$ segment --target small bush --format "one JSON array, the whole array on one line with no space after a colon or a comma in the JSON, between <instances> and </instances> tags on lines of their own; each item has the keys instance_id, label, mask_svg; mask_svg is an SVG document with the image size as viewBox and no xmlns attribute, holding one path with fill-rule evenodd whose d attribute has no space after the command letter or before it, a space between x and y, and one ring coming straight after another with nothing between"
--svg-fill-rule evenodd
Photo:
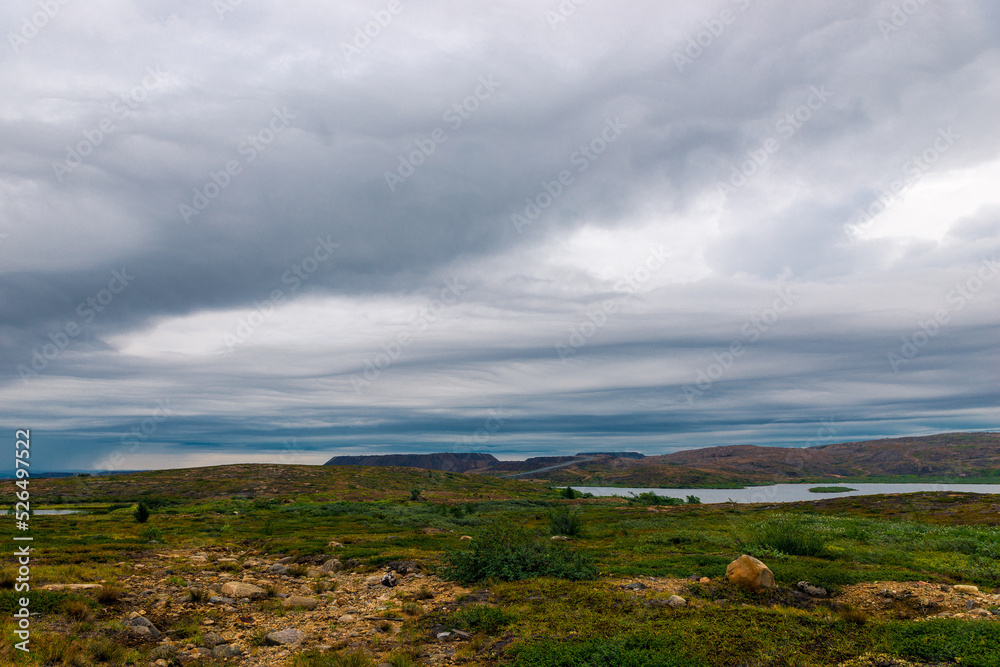
<instances>
[{"instance_id":1,"label":"small bush","mask_svg":"<svg viewBox=\"0 0 1000 667\"><path fill-rule=\"evenodd\" d=\"M135 521L139 523L146 523L150 515L149 507L144 502L140 501L137 506L133 514Z\"/></svg>"},{"instance_id":2,"label":"small bush","mask_svg":"<svg viewBox=\"0 0 1000 667\"><path fill-rule=\"evenodd\" d=\"M163 540L163 531L152 526L145 526L140 532L140 538L144 540L162 542Z\"/></svg>"},{"instance_id":3,"label":"small bush","mask_svg":"<svg viewBox=\"0 0 1000 667\"><path fill-rule=\"evenodd\" d=\"M422 490L418 488L414 488L410 490L410 501L419 501L421 496Z\"/></svg>"},{"instance_id":4,"label":"small bush","mask_svg":"<svg viewBox=\"0 0 1000 667\"><path fill-rule=\"evenodd\" d=\"M808 530L802 524L791 519L785 518L772 520L757 524L752 527L753 533L747 542L750 547L758 549L768 549L792 556L812 556L817 557L826 555L826 545L819 535Z\"/></svg>"},{"instance_id":5,"label":"small bush","mask_svg":"<svg viewBox=\"0 0 1000 667\"><path fill-rule=\"evenodd\" d=\"M70 600L62 605L62 613L72 620L80 622L88 620L91 615L91 608L81 601Z\"/></svg>"},{"instance_id":6,"label":"small bush","mask_svg":"<svg viewBox=\"0 0 1000 667\"><path fill-rule=\"evenodd\" d=\"M580 515L580 511L576 508L563 507L553 510L549 515L549 530L552 535L579 536L582 532L582 521Z\"/></svg>"},{"instance_id":7,"label":"small bush","mask_svg":"<svg viewBox=\"0 0 1000 667\"><path fill-rule=\"evenodd\" d=\"M101 586L97 591L96 595L96 599L103 604L108 604L116 602L123 597L124 593L123 589L115 585L106 585Z\"/></svg>"},{"instance_id":8,"label":"small bush","mask_svg":"<svg viewBox=\"0 0 1000 667\"><path fill-rule=\"evenodd\" d=\"M288 566L286 573L290 576L295 577L302 577L308 575L308 570L307 566L298 564Z\"/></svg>"},{"instance_id":9,"label":"small bush","mask_svg":"<svg viewBox=\"0 0 1000 667\"><path fill-rule=\"evenodd\" d=\"M567 486L566 488L562 489L560 493L561 497L572 500L577 498L577 492L571 487Z\"/></svg>"},{"instance_id":10,"label":"small bush","mask_svg":"<svg viewBox=\"0 0 1000 667\"><path fill-rule=\"evenodd\" d=\"M404 650L398 650L387 658L386 662L393 667L420 667L420 663L417 662L414 655Z\"/></svg>"},{"instance_id":11,"label":"small bush","mask_svg":"<svg viewBox=\"0 0 1000 667\"><path fill-rule=\"evenodd\" d=\"M96 663L110 663L116 661L124 649L109 639L104 637L100 637L91 641L87 649L90 656Z\"/></svg>"},{"instance_id":12,"label":"small bush","mask_svg":"<svg viewBox=\"0 0 1000 667\"><path fill-rule=\"evenodd\" d=\"M455 612L445 620L445 625L450 628L455 628L464 630L481 631L488 633L494 633L516 621L515 616L497 607L480 604L462 608Z\"/></svg>"},{"instance_id":13,"label":"small bush","mask_svg":"<svg viewBox=\"0 0 1000 667\"><path fill-rule=\"evenodd\" d=\"M210 596L209 591L203 588L192 587L186 590L190 601L195 603L202 602L207 602Z\"/></svg>"},{"instance_id":14,"label":"small bush","mask_svg":"<svg viewBox=\"0 0 1000 667\"><path fill-rule=\"evenodd\" d=\"M633 504L650 506L651 505L681 505L685 502L678 498L663 496L658 495L651 491L635 495L629 498L629 502Z\"/></svg>"},{"instance_id":15,"label":"small bush","mask_svg":"<svg viewBox=\"0 0 1000 667\"><path fill-rule=\"evenodd\" d=\"M701 498L693 495L688 495L685 500L686 504L702 504Z\"/></svg>"},{"instance_id":16,"label":"small bush","mask_svg":"<svg viewBox=\"0 0 1000 667\"><path fill-rule=\"evenodd\" d=\"M13 589L16 584L16 571L5 569L0 572L0 589Z\"/></svg>"},{"instance_id":17,"label":"small bush","mask_svg":"<svg viewBox=\"0 0 1000 667\"><path fill-rule=\"evenodd\" d=\"M359 650L347 653L340 652L324 653L314 649L296 655L291 663L293 667L375 667L374 661L363 652Z\"/></svg>"},{"instance_id":18,"label":"small bush","mask_svg":"<svg viewBox=\"0 0 1000 667\"><path fill-rule=\"evenodd\" d=\"M544 576L576 580L596 578L597 569L588 555L565 548L539 542L523 529L502 523L494 523L484 529L467 550L448 552L445 556L446 563L443 573L445 577L464 583L493 579L504 581L514 581Z\"/></svg>"}]
</instances>

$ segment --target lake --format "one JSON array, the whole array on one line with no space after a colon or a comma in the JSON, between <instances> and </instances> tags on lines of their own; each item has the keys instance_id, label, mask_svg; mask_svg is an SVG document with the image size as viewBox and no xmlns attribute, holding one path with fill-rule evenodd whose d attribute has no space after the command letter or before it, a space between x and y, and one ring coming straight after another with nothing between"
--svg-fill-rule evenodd
<instances>
[{"instance_id":1,"label":"lake","mask_svg":"<svg viewBox=\"0 0 1000 667\"><path fill-rule=\"evenodd\" d=\"M83 510L58 510L44 509L42 510L34 510L31 514L38 515L56 515L79 514L85 513ZM9 515L12 513L8 510L3 514Z\"/></svg>"},{"instance_id":2,"label":"lake","mask_svg":"<svg viewBox=\"0 0 1000 667\"><path fill-rule=\"evenodd\" d=\"M808 490L816 487L839 486L836 484L823 483L819 484L784 484L748 487L741 489L702 489L593 487L573 486L575 490L600 496L620 496L627 497L647 492L683 499L690 495L698 496L703 503L723 503L733 501L739 503L772 503L804 501L844 496L909 493L927 491L962 492L1000 494L1000 484L946 484L894 483L847 484L841 485L854 491L830 493L813 493Z\"/></svg>"}]
</instances>

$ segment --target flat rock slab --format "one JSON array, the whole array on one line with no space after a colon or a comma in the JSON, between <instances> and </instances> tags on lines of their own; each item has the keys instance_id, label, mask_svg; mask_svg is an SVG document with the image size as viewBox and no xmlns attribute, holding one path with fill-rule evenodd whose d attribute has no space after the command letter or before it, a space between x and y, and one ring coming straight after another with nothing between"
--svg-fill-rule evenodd
<instances>
[{"instance_id":1,"label":"flat rock slab","mask_svg":"<svg viewBox=\"0 0 1000 667\"><path fill-rule=\"evenodd\" d=\"M289 628L283 630L272 632L267 635L265 640L267 644L281 646L296 643L305 637L305 634L296 628Z\"/></svg>"},{"instance_id":2,"label":"flat rock slab","mask_svg":"<svg viewBox=\"0 0 1000 667\"><path fill-rule=\"evenodd\" d=\"M87 590L98 589L102 587L102 584L90 583L78 583L74 584L50 584L42 586L40 590L53 591L70 590L68 591Z\"/></svg>"},{"instance_id":3,"label":"flat rock slab","mask_svg":"<svg viewBox=\"0 0 1000 667\"><path fill-rule=\"evenodd\" d=\"M233 581L222 584L221 591L225 596L238 599L243 598L257 599L266 597L266 591L260 587L242 582L231 582Z\"/></svg>"},{"instance_id":4,"label":"flat rock slab","mask_svg":"<svg viewBox=\"0 0 1000 667\"><path fill-rule=\"evenodd\" d=\"M312 610L320 605L320 601L315 598L294 595L287 598L283 601L284 606L290 608L303 608Z\"/></svg>"}]
</instances>

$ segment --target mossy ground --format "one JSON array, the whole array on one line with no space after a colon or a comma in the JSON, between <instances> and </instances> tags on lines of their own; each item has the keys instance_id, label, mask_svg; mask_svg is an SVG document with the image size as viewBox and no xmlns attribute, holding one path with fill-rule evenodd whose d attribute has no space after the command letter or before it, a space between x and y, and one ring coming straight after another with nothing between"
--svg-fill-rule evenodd
<instances>
[{"instance_id":1,"label":"mossy ground","mask_svg":"<svg viewBox=\"0 0 1000 667\"><path fill-rule=\"evenodd\" d=\"M465 547L458 537L500 520L548 539L550 513L556 506L577 506L583 531L567 545L592 557L600 572L598 580L572 582L546 578L510 583L482 582L486 595L452 607L424 605L403 624L416 655L436 624L467 627L474 635L449 659L456 664L531 667L567 665L836 665L872 652L915 663L959 662L963 665L1000 665L1000 623L989 620L900 620L853 614L836 600L843 587L865 582L920 581L938 584L974 584L987 591L1000 585L1000 496L945 493L851 497L782 505L688 505L648 508L609 498L568 500L537 484L408 469L232 466L191 471L165 471L106 478L32 481L32 500L97 510L85 515L32 517L32 584L115 581L125 574L119 563L143 560L159 549L225 546L267 554L305 556L329 553L332 539L343 544L336 556L357 572L373 571L392 560L416 560L430 573L443 568L445 552ZM13 650L9 620L4 627L0 663L43 665L148 664L148 647L131 643L120 625L125 609L98 602L92 592L71 595L93 609L88 619L71 619L64 599L34 592L38 607L36 645L47 647L26 655ZM783 592L767 597L742 593L722 581L727 563L743 552L768 562ZM620 588L621 581L690 576L711 577L711 584L692 584L684 591L692 606L674 610L651 592L642 595ZM802 579L831 590L833 597L821 604L795 605L790 590ZM131 513L140 499L153 509L147 524L136 523ZM11 571L13 541L0 542L6 568ZM13 591L0 591L0 603L7 618ZM422 489L421 500L411 501L413 488ZM46 636L44 627L63 629Z\"/></svg>"}]
</instances>

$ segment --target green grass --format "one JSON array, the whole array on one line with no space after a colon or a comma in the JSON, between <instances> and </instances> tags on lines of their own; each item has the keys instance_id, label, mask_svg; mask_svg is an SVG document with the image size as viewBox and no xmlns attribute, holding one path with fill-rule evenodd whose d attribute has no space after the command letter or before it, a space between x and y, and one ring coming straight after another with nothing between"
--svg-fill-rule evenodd
<instances>
[{"instance_id":1,"label":"green grass","mask_svg":"<svg viewBox=\"0 0 1000 667\"><path fill-rule=\"evenodd\" d=\"M855 489L844 486L819 486L808 489L809 492L816 493L841 493L855 491L857 490Z\"/></svg>"},{"instance_id":2,"label":"green grass","mask_svg":"<svg viewBox=\"0 0 1000 667\"><path fill-rule=\"evenodd\" d=\"M393 560L419 560L425 574L443 575L490 590L487 603L449 605L439 597L404 610L406 638L426 637L433 622L472 632L474 639L455 645L471 663L525 667L571 665L833 665L869 651L925 662L1000 666L990 649L1000 644L996 623L948 620L852 622L822 605L811 611L772 607L776 600L743 594L721 582L729 561L746 552L765 561L784 590L804 579L835 592L856 582L921 580L941 584L972 583L988 591L1000 586L1000 496L942 493L840 497L772 506L703 505L649 498L658 511L618 498L563 498L538 484L405 469L314 469L308 466L238 466L217 469L218 484L200 471L165 471L103 479L39 480L40 497L58 491L66 502L85 497L97 511L75 516L35 516L32 525L32 607L39 630L52 618L66 623L66 602L77 602L91 610L90 619L73 625L82 636L55 635L23 664L100 664L100 656L113 655L113 664L148 664L147 655L132 649L115 650L113 624L123 617L119 591L110 591L130 567L163 546L147 544L152 537L175 548L255 550L261 557L335 555L350 570L367 574ZM710 576L712 584L692 584L684 595L702 605L680 610L665 607L658 595L621 590L607 578L684 577ZM13 542L0 542L6 565L0 572L0 614L12 613L21 594L14 591ZM50 582L96 582L109 581L106 593L41 592L35 587ZM299 667L342 666L347 654L328 652L297 656ZM200 619L187 611L170 629L178 640L198 635ZM177 563L166 580L181 587L191 584L196 567ZM136 524L131 515L139 499L153 511L147 524ZM0 649L0 664L19 664L8 646ZM549 540L553 533L574 535L569 547ZM400 667L412 665L411 655L397 652ZM421 489L421 501L411 501L412 489ZM472 543L458 540L463 533L474 536ZM287 493L270 494L286 482ZM331 538L344 544L332 552ZM388 643L379 656L398 647Z\"/></svg>"}]
</instances>

